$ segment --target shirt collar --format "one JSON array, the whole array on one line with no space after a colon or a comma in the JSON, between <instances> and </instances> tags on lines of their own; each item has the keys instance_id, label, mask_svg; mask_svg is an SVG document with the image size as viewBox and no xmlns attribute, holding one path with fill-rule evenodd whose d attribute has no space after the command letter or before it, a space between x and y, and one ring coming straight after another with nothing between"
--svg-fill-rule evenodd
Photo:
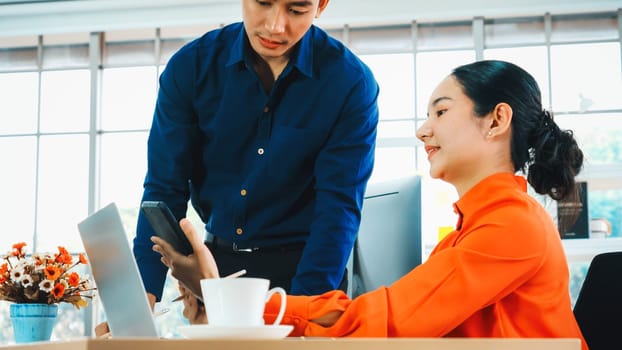
<instances>
[{"instance_id":1,"label":"shirt collar","mask_svg":"<svg viewBox=\"0 0 622 350\"><path fill-rule=\"evenodd\" d=\"M456 230L460 230L465 216L473 213L490 202L500 200L490 193L507 193L508 190L516 190L527 193L527 180L522 176L515 175L510 173L498 173L487 177L481 181L469 190L453 205L455 214L458 214L458 222L456 226Z\"/></svg>"},{"instance_id":2,"label":"shirt collar","mask_svg":"<svg viewBox=\"0 0 622 350\"><path fill-rule=\"evenodd\" d=\"M244 61L245 53L246 49L244 48L248 46L247 42L248 42L243 24L241 22L239 25L239 31L236 40L232 43L232 47L230 53L229 59L226 65L230 66Z\"/></svg>"},{"instance_id":3,"label":"shirt collar","mask_svg":"<svg viewBox=\"0 0 622 350\"><path fill-rule=\"evenodd\" d=\"M292 65L305 75L312 78L314 76L313 63L313 38L316 30L315 26L312 26L293 49L292 55L289 65ZM240 25L239 33L235 41L233 42L227 66L230 66L242 62L246 62L248 66L250 64L249 55L250 45L243 25Z\"/></svg>"},{"instance_id":4,"label":"shirt collar","mask_svg":"<svg viewBox=\"0 0 622 350\"><path fill-rule=\"evenodd\" d=\"M313 40L316 30L315 26L312 26L307 32L301 39L294 51L292 55L292 63L302 74L312 78L314 70L313 69Z\"/></svg>"}]
</instances>

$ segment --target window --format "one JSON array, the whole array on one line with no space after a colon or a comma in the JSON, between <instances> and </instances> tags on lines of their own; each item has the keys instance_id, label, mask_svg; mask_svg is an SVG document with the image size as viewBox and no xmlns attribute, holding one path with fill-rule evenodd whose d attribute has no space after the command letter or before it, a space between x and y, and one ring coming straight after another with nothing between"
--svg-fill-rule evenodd
<instances>
[{"instance_id":1,"label":"window","mask_svg":"<svg viewBox=\"0 0 622 350\"><path fill-rule=\"evenodd\" d=\"M422 23L417 25L417 33L416 46L418 51L460 50L465 49L473 49L474 46L472 24L471 22L443 22L439 23Z\"/></svg>"},{"instance_id":2,"label":"window","mask_svg":"<svg viewBox=\"0 0 622 350\"><path fill-rule=\"evenodd\" d=\"M386 145L377 149L374 170L371 181L377 181L404 176L413 173L416 169L414 156L416 140L415 135L415 120L413 99L415 83L413 59L412 52L402 54L387 54L361 55L361 59L371 68L380 87L378 102L380 113L380 118L377 137L379 145Z\"/></svg>"},{"instance_id":3,"label":"window","mask_svg":"<svg viewBox=\"0 0 622 350\"><path fill-rule=\"evenodd\" d=\"M406 52L412 52L413 43L410 25L401 26L364 28L354 28L350 29L348 47L355 52L362 53L371 53L375 52L379 53Z\"/></svg>"},{"instance_id":4,"label":"window","mask_svg":"<svg viewBox=\"0 0 622 350\"><path fill-rule=\"evenodd\" d=\"M115 66L129 66L152 65L156 63L156 44L155 46L156 33L156 29L137 29L133 30L129 30L109 31L104 34L103 64L108 67Z\"/></svg>"},{"instance_id":5,"label":"window","mask_svg":"<svg viewBox=\"0 0 622 350\"><path fill-rule=\"evenodd\" d=\"M89 128L90 102L90 74L88 70L65 70L45 71L41 73L40 116L40 132L47 133L87 132Z\"/></svg>"},{"instance_id":6,"label":"window","mask_svg":"<svg viewBox=\"0 0 622 350\"><path fill-rule=\"evenodd\" d=\"M610 237L622 237L622 220L620 216L622 212L622 185L620 178L622 171L622 113L604 114L578 114L557 116L556 120L562 129L568 129L573 131L584 152L586 166L583 174L578 175L587 180L589 197L588 202L589 217L593 219L600 218L606 218L611 226ZM588 119L590 127L584 127Z\"/></svg>"},{"instance_id":7,"label":"window","mask_svg":"<svg viewBox=\"0 0 622 350\"><path fill-rule=\"evenodd\" d=\"M133 240L146 166L146 142L156 99L158 76L171 55L182 46L215 26L174 26L169 27L110 31L103 33L54 34L0 39L0 162L6 165L0 173L1 210L7 214L0 223L1 231L12 233L0 235L1 247L9 247L17 237L38 251L54 250L56 244L63 244L74 253L83 250L75 224L93 210L114 201L119 205L129 240ZM541 88L545 108L551 109L562 128L573 130L586 156L586 166L580 177L588 181L590 218L605 218L611 222L611 237L622 236L622 109L622 73L619 14L607 13L484 19L484 31L474 31L474 21L410 23L354 28L330 28L328 32L344 42L371 68L381 88L379 98L380 119L373 182L418 173L423 176L422 238L425 258L446 228L454 226L457 220L450 205L458 198L452 186L429 178L427 157L415 135L416 130L426 118L428 99L434 86L457 66L474 61L478 57L507 60L518 64L534 75ZM57 325L53 338L58 339L90 332L85 326L104 318L97 300L94 308L75 312L71 307L61 309L61 313L68 314L67 323ZM177 284L169 275L161 307L170 307L172 311L156 319L163 336L176 336L177 325L186 323L181 316L181 303L170 303L177 295ZM571 290L576 291L582 280L586 265L571 265ZM0 342L11 339L8 317L0 317ZM189 216L197 227L201 226L198 216L190 209ZM8 307L0 303L0 315L7 315Z\"/></svg>"},{"instance_id":8,"label":"window","mask_svg":"<svg viewBox=\"0 0 622 350\"><path fill-rule=\"evenodd\" d=\"M551 47L551 80L552 88L555 92L552 97L553 105L553 110L557 112L576 111L582 112L603 110L622 109L622 77L620 69L620 43L615 41L610 43L570 44L562 45L555 45Z\"/></svg>"},{"instance_id":9,"label":"window","mask_svg":"<svg viewBox=\"0 0 622 350\"><path fill-rule=\"evenodd\" d=\"M550 103L549 78L547 60L547 48L544 46L524 46L522 47L510 48L488 49L484 51L484 59L494 59L507 61L518 65L534 76L540 88L542 96L542 103L545 108L550 109Z\"/></svg>"},{"instance_id":10,"label":"window","mask_svg":"<svg viewBox=\"0 0 622 350\"><path fill-rule=\"evenodd\" d=\"M37 142L36 138L31 136L18 136L14 137L4 137L0 138L0 162L11 166L4 166L0 175L0 192L3 198L0 202L0 210L3 214L0 223L0 230L6 234L0 235L0 245L4 251L10 249L16 237L29 242L31 247L34 233L35 221L36 168Z\"/></svg>"},{"instance_id":11,"label":"window","mask_svg":"<svg viewBox=\"0 0 622 350\"><path fill-rule=\"evenodd\" d=\"M42 67L45 69L51 69L58 68L62 69L75 68L84 68L89 66L89 49L88 45L89 37L88 33L79 33L77 34L66 34L46 35L43 39L43 50Z\"/></svg>"},{"instance_id":12,"label":"window","mask_svg":"<svg viewBox=\"0 0 622 350\"><path fill-rule=\"evenodd\" d=\"M485 21L485 47L492 48L502 46L507 48L515 45L519 46L544 44L546 39L545 24L544 17L534 17L530 18L510 18L492 19Z\"/></svg>"},{"instance_id":13,"label":"window","mask_svg":"<svg viewBox=\"0 0 622 350\"><path fill-rule=\"evenodd\" d=\"M58 245L63 245L71 252L78 252L83 251L82 244L77 231L77 223L88 215L88 139L87 135L46 135L40 137L38 169L39 173L38 180L36 231L35 244L36 250L40 252L52 252L56 250Z\"/></svg>"},{"instance_id":14,"label":"window","mask_svg":"<svg viewBox=\"0 0 622 350\"><path fill-rule=\"evenodd\" d=\"M100 204L105 205L112 202L116 203L122 216L126 231L132 239L135 235L138 212L138 207L142 194L142 186L146 172L147 162L147 131L132 133L111 133L103 134L100 139L101 157L101 176L99 190Z\"/></svg>"},{"instance_id":15,"label":"window","mask_svg":"<svg viewBox=\"0 0 622 350\"><path fill-rule=\"evenodd\" d=\"M101 128L106 131L121 130L146 130L150 128L155 104L157 88L157 66L143 66L139 67L108 68L102 71L102 101Z\"/></svg>"},{"instance_id":16,"label":"window","mask_svg":"<svg viewBox=\"0 0 622 350\"><path fill-rule=\"evenodd\" d=\"M36 36L28 36L24 37L19 37L3 38L0 41L0 71L5 72L27 70L36 70L38 63L37 59L39 38Z\"/></svg>"},{"instance_id":17,"label":"window","mask_svg":"<svg viewBox=\"0 0 622 350\"><path fill-rule=\"evenodd\" d=\"M26 72L22 73L8 73L0 74L0 96L11 96L11 98L3 98L0 104L0 120L3 134L31 134L35 132L37 128L37 115L38 85L39 83L38 74L33 72Z\"/></svg>"},{"instance_id":18,"label":"window","mask_svg":"<svg viewBox=\"0 0 622 350\"><path fill-rule=\"evenodd\" d=\"M577 14L567 15L557 15L552 17L551 24L551 41L556 43L565 42L588 41L613 40L619 40L618 15L614 12L610 13L595 13L588 15Z\"/></svg>"}]
</instances>

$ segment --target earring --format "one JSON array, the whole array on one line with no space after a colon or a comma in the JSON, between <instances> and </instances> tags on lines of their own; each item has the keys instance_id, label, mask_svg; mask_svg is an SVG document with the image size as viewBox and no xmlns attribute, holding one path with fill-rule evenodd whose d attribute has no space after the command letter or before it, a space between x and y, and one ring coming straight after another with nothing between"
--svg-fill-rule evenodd
<instances>
[{"instance_id":1,"label":"earring","mask_svg":"<svg viewBox=\"0 0 622 350\"><path fill-rule=\"evenodd\" d=\"M492 131L488 131L487 135L489 136L489 137L493 135Z\"/></svg>"}]
</instances>

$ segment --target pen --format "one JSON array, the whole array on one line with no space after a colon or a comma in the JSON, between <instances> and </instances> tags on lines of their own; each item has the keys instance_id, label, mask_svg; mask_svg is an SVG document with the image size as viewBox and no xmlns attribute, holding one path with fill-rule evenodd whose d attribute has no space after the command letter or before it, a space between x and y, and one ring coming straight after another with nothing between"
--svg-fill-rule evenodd
<instances>
[{"instance_id":1,"label":"pen","mask_svg":"<svg viewBox=\"0 0 622 350\"><path fill-rule=\"evenodd\" d=\"M246 274L247 271L244 269L241 270L231 274L224 277L222 277L228 279L231 278L236 278ZM172 300L172 302L176 302L181 300L185 297L182 295L179 296Z\"/></svg>"},{"instance_id":2,"label":"pen","mask_svg":"<svg viewBox=\"0 0 622 350\"><path fill-rule=\"evenodd\" d=\"M153 316L154 318L162 315L170 311L170 309L168 308L164 308L158 311L153 313Z\"/></svg>"}]
</instances>

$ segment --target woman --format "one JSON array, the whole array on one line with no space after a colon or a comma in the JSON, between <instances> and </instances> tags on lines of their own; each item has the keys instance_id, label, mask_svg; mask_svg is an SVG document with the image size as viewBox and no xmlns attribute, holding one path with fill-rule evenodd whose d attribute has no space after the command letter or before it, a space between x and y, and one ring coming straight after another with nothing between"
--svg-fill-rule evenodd
<instances>
[{"instance_id":1,"label":"woman","mask_svg":"<svg viewBox=\"0 0 622 350\"><path fill-rule=\"evenodd\" d=\"M527 181L539 194L547 194L557 200L576 195L575 177L582 167L583 155L570 131L562 131L542 107L539 88L531 75L515 65L500 61L481 61L456 68L434 91L429 101L428 118L416 133L424 144L430 165L430 175L452 184L460 196L454 207L459 217L455 230L440 242L427 260L389 287L383 287L350 300L343 292L333 291L317 296L288 296L285 323L294 324L293 336L430 337L547 337L580 338L587 349L572 312L568 286L569 273L559 234L551 217L536 200L527 194ZM217 272L206 249L201 249L204 276L217 276ZM278 300L270 300L264 317L271 323L279 305ZM188 223L182 221L182 227L194 240L195 250L203 245ZM518 171L528 173L527 178L515 175Z\"/></svg>"}]
</instances>

